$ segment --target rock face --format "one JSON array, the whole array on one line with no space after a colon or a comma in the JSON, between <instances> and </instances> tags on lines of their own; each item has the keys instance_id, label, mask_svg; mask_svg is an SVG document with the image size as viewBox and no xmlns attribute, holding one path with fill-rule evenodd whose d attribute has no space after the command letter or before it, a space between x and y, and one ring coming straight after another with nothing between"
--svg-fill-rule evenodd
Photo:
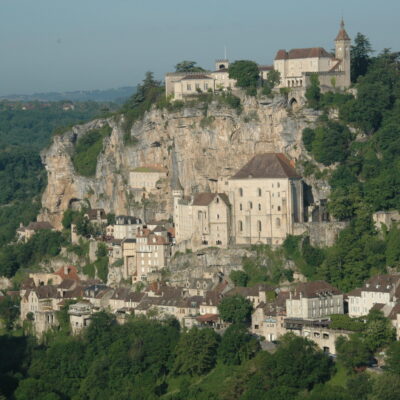
<instances>
[{"instance_id":1,"label":"rock face","mask_svg":"<svg viewBox=\"0 0 400 400\"><path fill-rule=\"evenodd\" d=\"M256 153L269 152L283 152L296 161L309 158L301 144L301 131L315 121L319 114L310 110L301 110L295 113L287 109L285 101L280 97L265 103L252 98L242 100L243 110L239 116L235 110L212 103L205 109L203 105L174 112L153 109L133 125L130 135L136 139L134 145L124 145L123 117L96 120L84 125L76 126L62 135L55 137L51 146L40 154L48 172L48 184L42 199L42 210L38 220L48 221L60 229L63 212L75 202L87 200L92 208L104 208L106 212L118 214L133 214L140 217L171 216L172 210L171 178L174 172L178 174L186 194L200 191L217 190L217 180L231 176ZM71 159L76 141L92 129L100 127L105 124L111 125L112 135L104 140L103 151L98 157L96 174L94 178L81 177L75 172ZM129 187L129 171L136 167L156 164L165 167L168 171L167 180L144 201L138 202L137 193ZM325 198L329 187L313 182L313 195L315 199ZM301 171L300 163L295 166Z\"/></svg>"}]
</instances>

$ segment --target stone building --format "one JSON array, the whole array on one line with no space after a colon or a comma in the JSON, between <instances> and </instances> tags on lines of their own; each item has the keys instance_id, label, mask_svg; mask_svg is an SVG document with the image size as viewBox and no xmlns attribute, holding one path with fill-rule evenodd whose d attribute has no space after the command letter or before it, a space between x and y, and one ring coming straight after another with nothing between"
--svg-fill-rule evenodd
<instances>
[{"instance_id":1,"label":"stone building","mask_svg":"<svg viewBox=\"0 0 400 400\"><path fill-rule=\"evenodd\" d=\"M398 224L400 225L400 215L399 211L395 210L391 210L393 211L380 211L373 213L372 217L376 228L378 231L382 230L382 225L385 225L387 229L391 229L393 225Z\"/></svg>"},{"instance_id":2,"label":"stone building","mask_svg":"<svg viewBox=\"0 0 400 400\"><path fill-rule=\"evenodd\" d=\"M138 230L140 228L143 226L142 220L136 217L120 215L115 217L115 224L107 226L107 236L113 237L115 239L120 240L128 238L130 239L135 238Z\"/></svg>"},{"instance_id":3,"label":"stone building","mask_svg":"<svg viewBox=\"0 0 400 400\"><path fill-rule=\"evenodd\" d=\"M50 230L54 231L54 227L48 222L42 222L38 221L40 222L33 222L29 223L26 227L21 223L20 222L20 226L16 231L18 241L23 241L25 242L29 240L33 235L41 230Z\"/></svg>"},{"instance_id":4,"label":"stone building","mask_svg":"<svg viewBox=\"0 0 400 400\"><path fill-rule=\"evenodd\" d=\"M304 217L303 196L303 186L301 177L286 157L280 153L267 153L254 156L247 164L228 180L229 199L232 206L232 227L231 234L235 244L254 244L261 243L275 245L282 244L287 235L294 232L294 223L303 221Z\"/></svg>"},{"instance_id":5,"label":"stone building","mask_svg":"<svg viewBox=\"0 0 400 400\"><path fill-rule=\"evenodd\" d=\"M167 231L161 228L155 228L152 232L147 229L142 229L138 234L136 240L136 271L132 276L134 281L140 281L147 280L148 274L159 271L166 267L169 261L171 254L171 247Z\"/></svg>"},{"instance_id":6,"label":"stone building","mask_svg":"<svg viewBox=\"0 0 400 400\"><path fill-rule=\"evenodd\" d=\"M274 69L280 72L281 80L279 87L307 87L310 81L310 77L312 73L318 74L321 86L330 88L335 87L343 89L350 87L350 49L351 41L344 27L344 23L342 19L339 32L335 39L335 54L333 55L321 47L305 48L297 48L289 51L283 50L279 50L276 55L274 62Z\"/></svg>"},{"instance_id":7,"label":"stone building","mask_svg":"<svg viewBox=\"0 0 400 400\"><path fill-rule=\"evenodd\" d=\"M234 88L237 80L230 79L228 70L229 66L229 61L225 59L220 59L215 62L215 71L191 72L181 72L167 73L165 77L166 93L167 97L172 96L174 100L182 100L189 97L189 98L203 92L214 92L218 90L224 90Z\"/></svg>"},{"instance_id":8,"label":"stone building","mask_svg":"<svg viewBox=\"0 0 400 400\"><path fill-rule=\"evenodd\" d=\"M372 308L377 304L380 304L394 306L394 305L400 297L400 275L395 275L385 274L373 277L366 281L363 287L355 289L348 293L348 308L350 317L357 317L367 315Z\"/></svg>"},{"instance_id":9,"label":"stone building","mask_svg":"<svg viewBox=\"0 0 400 400\"><path fill-rule=\"evenodd\" d=\"M198 193L188 198L184 198L182 189L173 190L174 202L174 211L175 233L176 243L178 244L184 241L190 242L189 247L193 250L203 247L213 246L225 248L229 245L230 220L231 218L230 209L230 203L227 195L223 193L210 193L206 192Z\"/></svg>"},{"instance_id":10,"label":"stone building","mask_svg":"<svg viewBox=\"0 0 400 400\"><path fill-rule=\"evenodd\" d=\"M129 175L129 183L131 188L136 189L142 189L148 192L157 188L157 186L161 181L167 177L167 170L159 165L143 165L145 166L138 167L132 170Z\"/></svg>"},{"instance_id":11,"label":"stone building","mask_svg":"<svg viewBox=\"0 0 400 400\"><path fill-rule=\"evenodd\" d=\"M286 299L286 310L288 318L292 318L308 320L323 319L328 317L333 314L344 314L344 304L343 295L339 290L328 283L323 281L316 281L314 282L300 283L290 290L288 299Z\"/></svg>"},{"instance_id":12,"label":"stone building","mask_svg":"<svg viewBox=\"0 0 400 400\"><path fill-rule=\"evenodd\" d=\"M77 335L84 329L90 325L91 319L93 312L93 307L91 303L86 301L82 301L75 304L70 305L68 312L70 320L70 323L73 335Z\"/></svg>"}]
</instances>

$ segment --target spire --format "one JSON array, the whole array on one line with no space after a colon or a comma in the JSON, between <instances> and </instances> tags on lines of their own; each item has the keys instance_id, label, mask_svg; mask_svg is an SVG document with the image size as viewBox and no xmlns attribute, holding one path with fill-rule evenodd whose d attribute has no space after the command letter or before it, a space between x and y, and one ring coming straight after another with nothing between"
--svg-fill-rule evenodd
<instances>
[{"instance_id":1,"label":"spire","mask_svg":"<svg viewBox=\"0 0 400 400\"><path fill-rule=\"evenodd\" d=\"M335 40L336 41L349 41L351 40L346 31L344 27L345 26L343 18L341 20L339 33L338 34Z\"/></svg>"}]
</instances>

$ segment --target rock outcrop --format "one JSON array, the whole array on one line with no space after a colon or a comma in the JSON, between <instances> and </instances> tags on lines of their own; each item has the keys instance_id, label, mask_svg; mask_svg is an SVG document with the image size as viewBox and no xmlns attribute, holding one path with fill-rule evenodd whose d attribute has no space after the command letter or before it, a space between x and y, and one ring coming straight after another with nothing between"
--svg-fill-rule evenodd
<instances>
[{"instance_id":1,"label":"rock outcrop","mask_svg":"<svg viewBox=\"0 0 400 400\"><path fill-rule=\"evenodd\" d=\"M234 109L221 106L215 101L206 108L202 104L171 113L164 109L153 109L145 114L144 118L133 125L130 134L136 144L126 145L124 140L123 117L96 120L87 124L76 126L59 136L55 136L51 145L40 154L48 172L48 184L42 199L42 210L38 220L45 220L60 228L63 212L75 202L87 200L92 208L101 208L116 214L134 214L140 217L171 216L172 198L170 184L172 174L177 172L186 193L217 189L218 179L230 177L256 153L269 152L283 152L297 162L308 157L301 144L301 133L304 128L314 123L318 116L315 111L303 109L295 113L287 108L286 103L281 97L262 103L253 98L246 98L242 101L243 111L239 116ZM104 140L103 150L98 158L95 178L81 177L75 172L71 158L77 140L91 130L107 124L113 129L111 135ZM167 180L144 201L139 202L135 193L129 186L129 172L137 166L159 164L168 170ZM329 187L314 182L313 189L314 198L325 198ZM172 157L177 161L172 163Z\"/></svg>"}]
</instances>

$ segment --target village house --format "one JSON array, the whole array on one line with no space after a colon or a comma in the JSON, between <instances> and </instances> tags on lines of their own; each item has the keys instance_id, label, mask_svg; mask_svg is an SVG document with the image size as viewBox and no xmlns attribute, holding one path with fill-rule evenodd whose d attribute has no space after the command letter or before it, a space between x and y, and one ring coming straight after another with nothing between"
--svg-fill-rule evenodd
<instances>
[{"instance_id":1,"label":"village house","mask_svg":"<svg viewBox=\"0 0 400 400\"><path fill-rule=\"evenodd\" d=\"M296 171L292 163L281 153L267 153L256 155L232 177L228 181L229 199L232 206L232 228L231 233L235 244L257 244L261 243L273 245L281 245L288 234L294 234L294 223L304 221L303 192L303 185L301 176Z\"/></svg>"},{"instance_id":2,"label":"village house","mask_svg":"<svg viewBox=\"0 0 400 400\"><path fill-rule=\"evenodd\" d=\"M142 281L147 280L148 274L162 270L167 266L171 255L171 246L168 233L163 227L157 227L151 231L147 229L140 230L136 239L136 270L133 275L133 281Z\"/></svg>"},{"instance_id":3,"label":"village house","mask_svg":"<svg viewBox=\"0 0 400 400\"><path fill-rule=\"evenodd\" d=\"M348 293L348 309L350 317L366 316L372 308L377 304L392 306L392 308L400 297L400 275L385 274L383 275L378 275L367 280L361 288L357 288Z\"/></svg>"},{"instance_id":4,"label":"village house","mask_svg":"<svg viewBox=\"0 0 400 400\"><path fill-rule=\"evenodd\" d=\"M22 241L25 242L29 240L33 235L39 231L44 230L49 230L54 231L54 227L48 222L40 221L36 222L30 222L26 227L21 223L20 222L20 227L16 230L17 238L18 241Z\"/></svg>"},{"instance_id":5,"label":"village house","mask_svg":"<svg viewBox=\"0 0 400 400\"><path fill-rule=\"evenodd\" d=\"M286 301L286 310L288 318L292 318L308 320L326 319L333 314L344 314L344 299L343 295L338 289L326 282L322 281L315 281L313 282L299 283L289 290L289 297Z\"/></svg>"},{"instance_id":6,"label":"village house","mask_svg":"<svg viewBox=\"0 0 400 400\"><path fill-rule=\"evenodd\" d=\"M77 335L84 329L90 325L91 319L93 312L93 307L91 303L86 301L81 301L70 305L68 311L72 333L73 335Z\"/></svg>"},{"instance_id":7,"label":"village house","mask_svg":"<svg viewBox=\"0 0 400 400\"><path fill-rule=\"evenodd\" d=\"M106 231L106 235L115 239L120 240L128 238L130 239L135 238L138 230L140 228L143 226L142 220L136 217L120 215L115 217L115 224L107 226Z\"/></svg>"},{"instance_id":8,"label":"village house","mask_svg":"<svg viewBox=\"0 0 400 400\"><path fill-rule=\"evenodd\" d=\"M87 211L84 215L84 217L88 219L92 224L100 225L104 225L107 224L107 216L103 208L100 209L91 209Z\"/></svg>"},{"instance_id":9,"label":"village house","mask_svg":"<svg viewBox=\"0 0 400 400\"><path fill-rule=\"evenodd\" d=\"M220 59L215 62L215 71L191 72L180 72L168 73L165 75L166 95L168 97L172 96L174 100L183 100L186 98L190 98L204 92L210 92L221 91L234 88L236 84L236 80L229 78L229 60L225 59Z\"/></svg>"},{"instance_id":10,"label":"village house","mask_svg":"<svg viewBox=\"0 0 400 400\"><path fill-rule=\"evenodd\" d=\"M286 317L286 300L289 296L289 292L283 291L279 291L274 298L271 297L260 302L258 304L255 308L252 314L251 328L251 332L260 336L265 337L266 341L272 342L278 340L279 337L287 332L284 326L284 320Z\"/></svg>"}]
</instances>

